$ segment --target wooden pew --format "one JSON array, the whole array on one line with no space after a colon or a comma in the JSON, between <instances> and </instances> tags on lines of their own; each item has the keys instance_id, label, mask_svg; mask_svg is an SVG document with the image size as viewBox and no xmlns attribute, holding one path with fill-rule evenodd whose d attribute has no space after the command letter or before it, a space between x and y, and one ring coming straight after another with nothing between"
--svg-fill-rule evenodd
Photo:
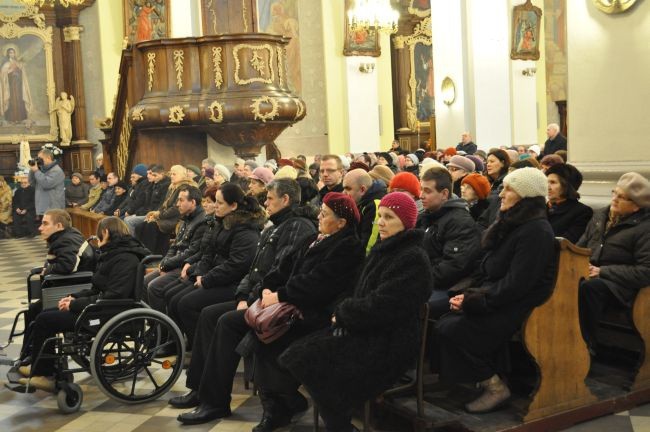
<instances>
[{"instance_id":1,"label":"wooden pew","mask_svg":"<svg viewBox=\"0 0 650 432\"><path fill-rule=\"evenodd\" d=\"M640 290L634 302L632 310L632 316L634 325L642 340L644 345L644 350L641 354L639 362L639 367L632 385L632 390L639 390L650 389L650 317L648 313L650 312L650 285Z\"/></svg>"},{"instance_id":2,"label":"wooden pew","mask_svg":"<svg viewBox=\"0 0 650 432\"><path fill-rule=\"evenodd\" d=\"M80 231L85 239L96 234L99 221L106 217L105 215L98 214L78 208L66 208L66 211L70 214L72 221L72 225Z\"/></svg>"},{"instance_id":3,"label":"wooden pew","mask_svg":"<svg viewBox=\"0 0 650 432\"><path fill-rule=\"evenodd\" d=\"M557 276L552 294L546 302L533 310L523 326L522 332L524 345L536 363L539 373L537 385L532 394L532 401L523 418L525 423L595 402L596 398L591 393L584 382L590 367L590 357L580 329L578 303L578 289L580 280L588 276L590 250L577 247L565 239L557 239L559 256ZM645 321L646 325L650 326L650 321ZM650 368L647 377L650 381Z\"/></svg>"}]
</instances>

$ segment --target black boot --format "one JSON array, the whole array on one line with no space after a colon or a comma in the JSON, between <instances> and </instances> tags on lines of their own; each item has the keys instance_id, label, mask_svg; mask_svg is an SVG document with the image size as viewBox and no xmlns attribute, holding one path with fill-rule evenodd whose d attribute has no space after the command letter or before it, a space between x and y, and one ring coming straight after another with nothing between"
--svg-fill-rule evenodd
<instances>
[{"instance_id":1,"label":"black boot","mask_svg":"<svg viewBox=\"0 0 650 432\"><path fill-rule=\"evenodd\" d=\"M208 422L217 419L231 416L232 414L229 408L225 409L202 404L193 410L187 413L181 414L177 417L177 420L182 423L187 425L200 424Z\"/></svg>"},{"instance_id":2,"label":"black boot","mask_svg":"<svg viewBox=\"0 0 650 432\"><path fill-rule=\"evenodd\" d=\"M173 397L167 402L172 406L176 408L191 408L199 406L199 392L195 390L191 390L191 391L181 396Z\"/></svg>"},{"instance_id":3,"label":"black boot","mask_svg":"<svg viewBox=\"0 0 650 432\"><path fill-rule=\"evenodd\" d=\"M291 423L291 417L286 415L270 415L265 412L260 423L253 428L251 432L271 432L277 429L285 426Z\"/></svg>"}]
</instances>

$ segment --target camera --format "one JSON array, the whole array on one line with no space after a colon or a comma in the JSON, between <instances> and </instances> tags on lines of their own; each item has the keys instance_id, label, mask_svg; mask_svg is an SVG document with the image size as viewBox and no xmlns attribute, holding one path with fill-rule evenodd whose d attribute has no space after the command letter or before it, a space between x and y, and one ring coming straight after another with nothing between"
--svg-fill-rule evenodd
<instances>
[{"instance_id":1,"label":"camera","mask_svg":"<svg viewBox=\"0 0 650 432\"><path fill-rule=\"evenodd\" d=\"M30 166L34 166L36 165L41 166L43 165L43 161L40 157L36 159L30 159L28 162L28 163Z\"/></svg>"}]
</instances>

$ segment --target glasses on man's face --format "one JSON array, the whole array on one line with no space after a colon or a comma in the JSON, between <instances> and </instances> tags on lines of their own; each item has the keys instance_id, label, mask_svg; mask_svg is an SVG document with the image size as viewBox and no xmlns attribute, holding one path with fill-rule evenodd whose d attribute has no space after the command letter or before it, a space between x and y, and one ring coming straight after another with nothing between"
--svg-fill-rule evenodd
<instances>
[{"instance_id":1,"label":"glasses on man's face","mask_svg":"<svg viewBox=\"0 0 650 432\"><path fill-rule=\"evenodd\" d=\"M326 169L322 168L324 169L320 169L320 174L325 174L323 173L332 174L334 173L338 170L336 169Z\"/></svg>"},{"instance_id":2,"label":"glasses on man's face","mask_svg":"<svg viewBox=\"0 0 650 432\"><path fill-rule=\"evenodd\" d=\"M612 199L619 201L623 201L630 202L632 201L627 197L623 195L616 192L616 190L612 190L611 193Z\"/></svg>"}]
</instances>

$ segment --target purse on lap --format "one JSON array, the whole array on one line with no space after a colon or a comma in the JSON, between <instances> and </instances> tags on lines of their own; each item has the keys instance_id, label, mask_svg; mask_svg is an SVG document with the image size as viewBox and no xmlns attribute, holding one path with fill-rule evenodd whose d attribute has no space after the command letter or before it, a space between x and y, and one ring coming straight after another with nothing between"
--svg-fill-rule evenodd
<instances>
[{"instance_id":1,"label":"purse on lap","mask_svg":"<svg viewBox=\"0 0 650 432\"><path fill-rule=\"evenodd\" d=\"M295 306L286 302L280 302L264 308L261 304L261 300L257 299L245 312L245 320L248 326L252 328L260 341L266 344L271 343L285 334L297 319L303 319L302 312Z\"/></svg>"}]
</instances>

